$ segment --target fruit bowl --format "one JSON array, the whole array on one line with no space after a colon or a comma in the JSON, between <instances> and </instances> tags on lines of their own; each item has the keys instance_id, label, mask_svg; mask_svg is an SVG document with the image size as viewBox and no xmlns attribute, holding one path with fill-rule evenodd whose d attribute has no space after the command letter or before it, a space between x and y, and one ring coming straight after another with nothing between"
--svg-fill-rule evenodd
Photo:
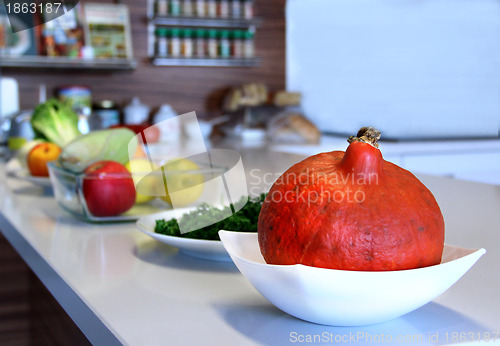
<instances>
[{"instance_id":1,"label":"fruit bowl","mask_svg":"<svg viewBox=\"0 0 500 346\"><path fill-rule=\"evenodd\" d=\"M267 300L283 311L302 320L324 325L341 326L359 326L384 322L408 313L426 304L444 292L464 275L486 251L485 249L468 249L445 245L441 263L433 266L409 270L369 272L326 269L300 265L272 265L266 264L261 254L256 234L220 231L219 235L225 248L240 271Z\"/></svg>"},{"instance_id":2,"label":"fruit bowl","mask_svg":"<svg viewBox=\"0 0 500 346\"><path fill-rule=\"evenodd\" d=\"M177 192L186 203L183 207L194 206L204 203L218 202L227 198L221 176L226 170L221 167L206 167L201 165L195 170L172 171L160 170L142 173L134 171L133 178L137 192L151 191L147 198L143 197L148 193L143 193L141 197L137 196L136 203L129 209L117 215L104 215L94 212L86 199L83 187L85 182L94 181L102 177L98 174L80 173L76 174L60 167L56 161L48 163L50 179L56 200L62 208L77 218L92 222L102 222L135 221L142 216L167 210L173 208L164 197L159 197L162 190L158 188L157 182L174 180L179 176L195 176L201 179L202 183L182 191ZM132 177L130 173L106 173L105 179L110 182ZM196 189L196 195L190 200L186 200L185 195ZM92 193L94 197L101 192L96 188ZM146 188L149 180L156 187ZM119 198L115 203L120 203Z\"/></svg>"}]
</instances>

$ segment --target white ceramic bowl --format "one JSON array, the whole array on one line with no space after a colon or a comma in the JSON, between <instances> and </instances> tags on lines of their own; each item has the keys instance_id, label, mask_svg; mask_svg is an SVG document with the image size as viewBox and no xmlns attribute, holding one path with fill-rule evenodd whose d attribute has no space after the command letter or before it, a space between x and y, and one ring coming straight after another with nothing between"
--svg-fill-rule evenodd
<instances>
[{"instance_id":1,"label":"white ceramic bowl","mask_svg":"<svg viewBox=\"0 0 500 346\"><path fill-rule=\"evenodd\" d=\"M429 267L409 270L378 272L333 270L300 265L272 265L266 264L261 254L256 234L220 231L220 237L225 248L240 271L261 294L274 305L288 314L313 323L337 326L358 326L384 322L412 311L426 304L444 292L466 273L486 251L485 249L474 250L445 245L441 264Z\"/></svg>"}]
</instances>

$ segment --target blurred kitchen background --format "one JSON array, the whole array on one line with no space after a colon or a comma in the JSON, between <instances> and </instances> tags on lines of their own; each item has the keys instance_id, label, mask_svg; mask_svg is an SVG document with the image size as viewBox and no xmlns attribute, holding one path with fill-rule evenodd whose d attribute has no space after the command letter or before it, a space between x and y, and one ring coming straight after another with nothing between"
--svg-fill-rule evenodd
<instances>
[{"instance_id":1,"label":"blurred kitchen background","mask_svg":"<svg viewBox=\"0 0 500 346\"><path fill-rule=\"evenodd\" d=\"M385 158L415 172L451 176L470 180L500 184L500 39L500 0L394 0L390 1L272 0L160 0L82 1L62 17L53 18L20 13L14 17L8 1L0 2L0 39L1 111L4 146L17 146L11 137L30 136L15 129L37 104L50 97L71 98L89 129L110 126L119 122L149 124L169 116L195 111L209 128L211 141L230 140L253 145L268 145L274 150L309 154L346 148L345 136L354 134L361 126L372 125L381 130L384 139L381 145ZM41 20L46 23L29 28Z\"/></svg>"}]
</instances>

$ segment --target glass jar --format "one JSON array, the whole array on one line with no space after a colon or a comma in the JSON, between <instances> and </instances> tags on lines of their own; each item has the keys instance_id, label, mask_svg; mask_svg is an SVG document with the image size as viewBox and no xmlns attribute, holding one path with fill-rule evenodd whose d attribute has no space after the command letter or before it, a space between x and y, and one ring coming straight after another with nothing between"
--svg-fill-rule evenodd
<instances>
[{"instance_id":1,"label":"glass jar","mask_svg":"<svg viewBox=\"0 0 500 346\"><path fill-rule=\"evenodd\" d=\"M243 46L242 37L243 33L239 30L236 30L232 32L231 49L231 56L235 58L241 58L243 55Z\"/></svg>"},{"instance_id":2,"label":"glass jar","mask_svg":"<svg viewBox=\"0 0 500 346\"><path fill-rule=\"evenodd\" d=\"M207 52L209 57L212 58L216 58L218 55L217 33L217 31L213 29L211 29L207 31Z\"/></svg>"},{"instance_id":3,"label":"glass jar","mask_svg":"<svg viewBox=\"0 0 500 346\"><path fill-rule=\"evenodd\" d=\"M156 14L159 16L167 16L168 14L168 1L166 0L157 0L156 5Z\"/></svg>"},{"instance_id":4,"label":"glass jar","mask_svg":"<svg viewBox=\"0 0 500 346\"><path fill-rule=\"evenodd\" d=\"M230 4L229 0L218 0L218 17L223 18L229 18L230 10Z\"/></svg>"},{"instance_id":5,"label":"glass jar","mask_svg":"<svg viewBox=\"0 0 500 346\"><path fill-rule=\"evenodd\" d=\"M226 58L230 57L231 50L230 46L229 35L229 31L225 30L221 30L219 33L219 56L222 58Z\"/></svg>"},{"instance_id":6,"label":"glass jar","mask_svg":"<svg viewBox=\"0 0 500 346\"><path fill-rule=\"evenodd\" d=\"M194 11L193 8L193 1L191 0L183 0L182 7L182 15L188 17L192 16Z\"/></svg>"},{"instance_id":7,"label":"glass jar","mask_svg":"<svg viewBox=\"0 0 500 346\"><path fill-rule=\"evenodd\" d=\"M193 55L193 49L192 30L190 29L184 29L181 34L182 36L182 56L186 58L191 58Z\"/></svg>"},{"instance_id":8,"label":"glass jar","mask_svg":"<svg viewBox=\"0 0 500 346\"><path fill-rule=\"evenodd\" d=\"M241 18L242 11L241 0L231 0L231 17L236 19Z\"/></svg>"},{"instance_id":9,"label":"glass jar","mask_svg":"<svg viewBox=\"0 0 500 346\"><path fill-rule=\"evenodd\" d=\"M243 47L243 56L246 58L253 58L255 53L254 52L254 35L251 31L246 31L244 34Z\"/></svg>"},{"instance_id":10,"label":"glass jar","mask_svg":"<svg viewBox=\"0 0 500 346\"><path fill-rule=\"evenodd\" d=\"M181 48L180 29L178 28L172 28L170 31L170 46L169 53L170 51L170 56L175 57L179 57L181 54Z\"/></svg>"},{"instance_id":11,"label":"glass jar","mask_svg":"<svg viewBox=\"0 0 500 346\"><path fill-rule=\"evenodd\" d=\"M167 40L168 30L165 28L159 28L157 29L156 30L156 57L164 58L168 56L168 38Z\"/></svg>"},{"instance_id":12,"label":"glass jar","mask_svg":"<svg viewBox=\"0 0 500 346\"><path fill-rule=\"evenodd\" d=\"M196 57L201 58L205 57L206 55L205 31L206 30L201 29L197 29L195 33L195 53Z\"/></svg>"}]
</instances>

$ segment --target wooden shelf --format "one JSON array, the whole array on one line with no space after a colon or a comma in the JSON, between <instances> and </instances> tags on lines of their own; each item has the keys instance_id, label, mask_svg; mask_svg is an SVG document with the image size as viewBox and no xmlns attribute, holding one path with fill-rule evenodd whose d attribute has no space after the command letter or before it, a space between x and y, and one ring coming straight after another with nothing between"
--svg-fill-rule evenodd
<instances>
[{"instance_id":1,"label":"wooden shelf","mask_svg":"<svg viewBox=\"0 0 500 346\"><path fill-rule=\"evenodd\" d=\"M14 67L37 68L62 69L79 69L102 70L115 70L119 71L132 70L136 68L137 62L133 59L111 58L107 59L86 59L62 57L29 56L21 56L17 57L7 56L0 56L0 67Z\"/></svg>"},{"instance_id":2,"label":"wooden shelf","mask_svg":"<svg viewBox=\"0 0 500 346\"><path fill-rule=\"evenodd\" d=\"M260 65L261 59L259 58L191 58L163 58L155 57L151 59L153 65L160 66L199 66L222 67L254 67Z\"/></svg>"}]
</instances>

